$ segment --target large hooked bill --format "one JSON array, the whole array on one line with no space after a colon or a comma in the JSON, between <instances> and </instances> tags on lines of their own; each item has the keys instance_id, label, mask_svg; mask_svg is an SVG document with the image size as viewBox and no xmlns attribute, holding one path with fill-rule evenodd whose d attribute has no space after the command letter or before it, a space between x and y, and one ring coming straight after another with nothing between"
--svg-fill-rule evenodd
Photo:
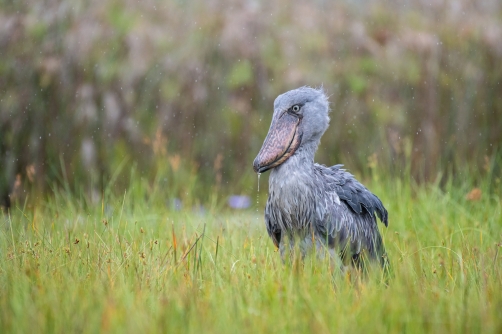
<instances>
[{"instance_id":1,"label":"large hooked bill","mask_svg":"<svg viewBox=\"0 0 502 334\"><path fill-rule=\"evenodd\" d=\"M299 146L301 141L302 135L299 125L301 121L301 117L285 112L279 116L274 118L264 142L258 154L253 163L254 172L260 173L264 172L281 164L289 158L296 150Z\"/></svg>"}]
</instances>

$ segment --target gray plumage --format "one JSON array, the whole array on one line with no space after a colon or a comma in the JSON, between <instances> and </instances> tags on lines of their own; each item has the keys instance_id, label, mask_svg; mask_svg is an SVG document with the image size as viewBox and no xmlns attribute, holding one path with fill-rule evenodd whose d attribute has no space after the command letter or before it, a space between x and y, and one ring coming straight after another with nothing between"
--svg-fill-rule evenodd
<instances>
[{"instance_id":1,"label":"gray plumage","mask_svg":"<svg viewBox=\"0 0 502 334\"><path fill-rule=\"evenodd\" d=\"M314 155L322 136L329 124L329 107L328 100L322 89L303 87L280 95L274 102L274 113L271 126L262 148L254 162L254 171L261 172L271 169L269 180L269 195L265 211L265 222L268 233L284 259L288 243L291 249L297 240L303 255L312 247L328 249L332 257L338 256L345 263L351 260L353 264L360 265L360 256L364 251L370 260L379 261L383 266L385 251L377 224L376 216L387 226L388 222L388 214L379 198L373 194L339 165L328 167L314 163Z\"/></svg>"}]
</instances>

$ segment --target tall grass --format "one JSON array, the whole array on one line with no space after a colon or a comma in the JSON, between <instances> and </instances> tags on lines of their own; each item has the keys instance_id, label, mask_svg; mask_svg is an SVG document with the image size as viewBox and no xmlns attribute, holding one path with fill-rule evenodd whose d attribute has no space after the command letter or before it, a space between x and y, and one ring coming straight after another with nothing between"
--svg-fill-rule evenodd
<instances>
[{"instance_id":1,"label":"tall grass","mask_svg":"<svg viewBox=\"0 0 502 334\"><path fill-rule=\"evenodd\" d=\"M364 278L330 269L329 263L311 256L303 264L283 265L265 231L262 219L263 201L255 208L240 213L211 208L204 212L194 211L188 206L177 212L160 199L166 194L160 189L155 196L145 197L145 185L131 186L126 193L116 197L110 191L100 202L86 201L62 192L31 206L18 206L1 217L0 246L0 332L150 332L196 332L200 333L261 332L385 332L393 333L460 332L500 333L502 329L500 310L502 306L502 201L500 190L487 182L474 185L467 179L459 185L449 181L442 185L417 186L412 183L379 178L368 183L369 188L380 196L390 213L390 227L382 230L393 271L387 287L376 270Z\"/></svg>"}]
</instances>

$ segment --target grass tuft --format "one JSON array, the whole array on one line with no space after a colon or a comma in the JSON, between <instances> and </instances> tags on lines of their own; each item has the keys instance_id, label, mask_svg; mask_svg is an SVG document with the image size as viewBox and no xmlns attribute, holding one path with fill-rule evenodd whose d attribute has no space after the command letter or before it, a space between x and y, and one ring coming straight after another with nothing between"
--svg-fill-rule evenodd
<instances>
[{"instance_id":1,"label":"grass tuft","mask_svg":"<svg viewBox=\"0 0 502 334\"><path fill-rule=\"evenodd\" d=\"M310 255L302 262L283 263L263 227L262 208L242 212L173 210L161 200L153 199L141 203L145 189L133 188L114 199L111 195L96 203L61 193L32 207L18 207L1 217L0 244L0 332L29 332L35 328L43 332L218 332L411 332L469 332L500 333L502 329L500 310L502 306L502 257L499 253L502 245L502 203L500 195L489 190L489 185L455 184L418 186L398 180L390 181L381 178L367 184L371 190L380 195L390 214L389 228L382 230L392 269L391 276L374 269L364 279L354 271L341 272L332 269L328 261ZM476 187L476 196L468 195Z\"/></svg>"}]
</instances>

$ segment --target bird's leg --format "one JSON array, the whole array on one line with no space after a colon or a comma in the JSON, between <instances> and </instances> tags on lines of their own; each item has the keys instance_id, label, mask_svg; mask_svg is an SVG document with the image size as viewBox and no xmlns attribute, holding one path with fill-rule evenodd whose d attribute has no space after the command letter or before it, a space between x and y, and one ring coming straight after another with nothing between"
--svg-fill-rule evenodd
<instances>
[{"instance_id":1,"label":"bird's leg","mask_svg":"<svg viewBox=\"0 0 502 334\"><path fill-rule=\"evenodd\" d=\"M285 238L282 238L282 239L279 245L279 250L281 259L284 265L286 258L285 260L286 253L285 255L286 249L285 242Z\"/></svg>"},{"instance_id":2,"label":"bird's leg","mask_svg":"<svg viewBox=\"0 0 502 334\"><path fill-rule=\"evenodd\" d=\"M297 242L295 242L295 237L292 235L287 235L285 234L281 240L279 247L280 255L283 263L293 264L295 261L297 253L300 253L300 248Z\"/></svg>"},{"instance_id":3,"label":"bird's leg","mask_svg":"<svg viewBox=\"0 0 502 334\"><path fill-rule=\"evenodd\" d=\"M340 269L343 271L344 266L342 260L333 247L329 247L329 245L319 238L316 238L315 242L316 248L315 246L317 258L320 260L325 260L326 256L329 261L330 270L332 271Z\"/></svg>"}]
</instances>

